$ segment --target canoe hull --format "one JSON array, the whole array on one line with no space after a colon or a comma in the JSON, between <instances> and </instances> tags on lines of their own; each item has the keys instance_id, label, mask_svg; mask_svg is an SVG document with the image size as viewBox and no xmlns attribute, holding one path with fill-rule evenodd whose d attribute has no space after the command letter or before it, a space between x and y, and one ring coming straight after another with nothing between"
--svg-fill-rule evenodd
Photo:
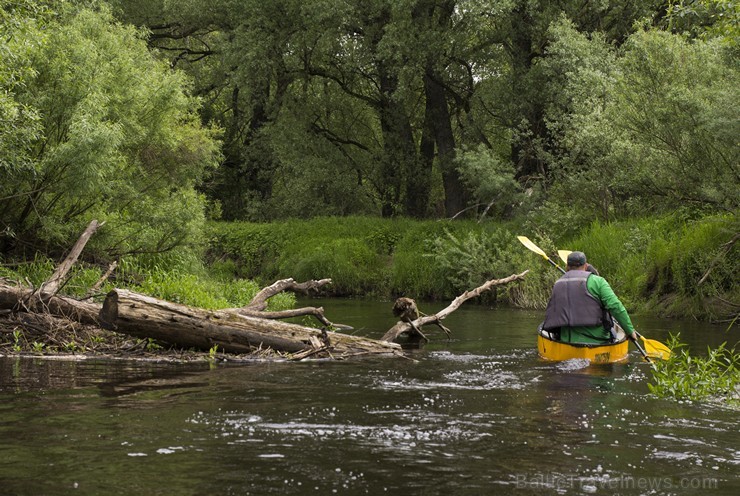
<instances>
[{"instance_id":1,"label":"canoe hull","mask_svg":"<svg viewBox=\"0 0 740 496\"><path fill-rule=\"evenodd\" d=\"M558 361L573 359L588 359L591 363L598 364L614 363L626 361L628 356L628 341L625 339L616 343L604 345L592 345L576 343L566 343L552 340L538 333L538 352L541 357L547 360Z\"/></svg>"}]
</instances>

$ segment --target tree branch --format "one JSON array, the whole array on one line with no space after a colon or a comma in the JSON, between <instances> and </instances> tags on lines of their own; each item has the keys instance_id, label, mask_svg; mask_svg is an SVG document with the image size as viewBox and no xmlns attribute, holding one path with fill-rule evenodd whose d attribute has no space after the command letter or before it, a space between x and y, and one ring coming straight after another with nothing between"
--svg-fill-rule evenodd
<instances>
[{"instance_id":1,"label":"tree branch","mask_svg":"<svg viewBox=\"0 0 740 496\"><path fill-rule=\"evenodd\" d=\"M433 315L427 316L423 316L411 322L399 322L387 332L381 339L381 341L394 341L399 337L404 334L413 332L413 327L421 328L423 325L432 324L441 325L441 321L458 308L467 300L478 296L482 293L489 290L493 287L510 283L522 279L529 271L527 270L519 274L514 274L502 279L496 279L490 280L475 289L465 292L456 298L445 308Z\"/></svg>"}]
</instances>

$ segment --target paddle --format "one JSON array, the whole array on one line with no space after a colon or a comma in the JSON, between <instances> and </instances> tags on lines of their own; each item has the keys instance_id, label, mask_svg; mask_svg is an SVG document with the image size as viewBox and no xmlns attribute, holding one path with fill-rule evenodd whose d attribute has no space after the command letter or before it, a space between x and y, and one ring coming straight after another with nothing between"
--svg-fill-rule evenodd
<instances>
[{"instance_id":1,"label":"paddle","mask_svg":"<svg viewBox=\"0 0 740 496\"><path fill-rule=\"evenodd\" d=\"M567 258L569 254L573 252L569 250L558 250L558 254L562 261L567 264Z\"/></svg>"},{"instance_id":2,"label":"paddle","mask_svg":"<svg viewBox=\"0 0 740 496\"><path fill-rule=\"evenodd\" d=\"M635 331L636 335L641 339L645 347L646 352L652 357L659 358L663 360L668 360L671 354L671 350L664 344L656 340L648 339L642 335Z\"/></svg>"},{"instance_id":3,"label":"paddle","mask_svg":"<svg viewBox=\"0 0 740 496\"><path fill-rule=\"evenodd\" d=\"M561 272L565 274L565 270L562 268L551 259L550 259L548 255L530 240L524 236L517 236L517 239L527 248L541 256Z\"/></svg>"},{"instance_id":4,"label":"paddle","mask_svg":"<svg viewBox=\"0 0 740 496\"><path fill-rule=\"evenodd\" d=\"M637 340L632 340L632 341L638 349L646 361L651 365L653 369L656 369L656 366L653 361L643 348L638 342ZM636 331L633 332L638 336L642 338Z\"/></svg>"}]
</instances>

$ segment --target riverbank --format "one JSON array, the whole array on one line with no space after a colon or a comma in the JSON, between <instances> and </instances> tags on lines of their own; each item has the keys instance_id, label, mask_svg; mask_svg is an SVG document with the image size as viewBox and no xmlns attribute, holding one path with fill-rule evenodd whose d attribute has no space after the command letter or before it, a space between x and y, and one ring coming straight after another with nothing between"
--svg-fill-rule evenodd
<instances>
[{"instance_id":1,"label":"riverbank","mask_svg":"<svg viewBox=\"0 0 740 496\"><path fill-rule=\"evenodd\" d=\"M300 280L329 277L334 282L329 289L331 296L394 298L401 295L428 300L448 299L488 278L530 269L525 283L487 295L485 302L537 309L543 308L558 272L519 244L515 235L526 234L555 259L558 249L581 250L606 278L631 312L657 314L665 317L690 318L730 324L740 311L740 290L736 282L740 273L740 258L737 245L738 217L732 215L686 218L677 213L673 215L586 226L577 237L563 238L538 234L538 226L501 223L477 223L470 221L421 221L356 217L286 221L267 224L235 222L210 224L209 268L214 272L266 282L284 277Z\"/></svg>"},{"instance_id":2,"label":"riverbank","mask_svg":"<svg viewBox=\"0 0 740 496\"><path fill-rule=\"evenodd\" d=\"M740 258L737 245L739 220L733 215L687 218L675 215L586 226L576 237L562 238L542 235L536 225L464 221L423 221L361 217L332 217L269 223L215 222L208 225L206 252L178 251L152 256L131 256L121 258L115 271L93 297L99 301L113 287L131 290L169 301L211 310L245 305L260 288L282 278L305 280L331 278L332 284L324 287L323 296L394 299L400 295L428 301L447 301L488 279L530 270L524 282L482 295L477 302L531 309L543 309L559 273L517 241L516 235L525 234L555 259L558 249L586 251L590 261L605 276L631 313L648 313L670 318L689 318L731 325L740 310ZM37 288L54 270L55 262L38 255L33 262L0 265L0 277L29 282ZM75 297L84 297L104 271L105 266L79 262L61 293ZM293 294L283 294L269 300L271 311L292 308L295 302Z\"/></svg>"}]
</instances>

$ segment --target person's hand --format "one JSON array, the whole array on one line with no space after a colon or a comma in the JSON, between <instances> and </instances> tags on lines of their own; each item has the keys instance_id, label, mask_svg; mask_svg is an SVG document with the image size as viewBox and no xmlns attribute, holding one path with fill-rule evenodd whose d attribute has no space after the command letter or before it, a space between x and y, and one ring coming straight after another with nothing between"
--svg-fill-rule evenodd
<instances>
[{"instance_id":1,"label":"person's hand","mask_svg":"<svg viewBox=\"0 0 740 496\"><path fill-rule=\"evenodd\" d=\"M634 342L637 343L638 338L638 334L635 330L633 333L628 335L629 339L630 339Z\"/></svg>"}]
</instances>

